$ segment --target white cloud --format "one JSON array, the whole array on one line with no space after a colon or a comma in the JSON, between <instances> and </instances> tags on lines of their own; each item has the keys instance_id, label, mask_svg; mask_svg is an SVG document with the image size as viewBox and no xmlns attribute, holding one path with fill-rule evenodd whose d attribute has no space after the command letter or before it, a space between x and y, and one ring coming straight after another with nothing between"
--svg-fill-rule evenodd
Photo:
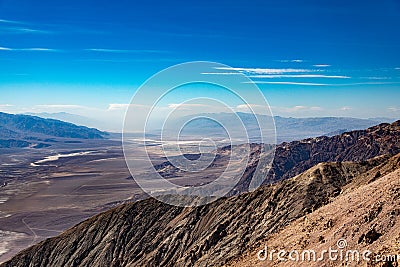
<instances>
[{"instance_id":1,"label":"white cloud","mask_svg":"<svg viewBox=\"0 0 400 267\"><path fill-rule=\"evenodd\" d=\"M260 114L264 114L267 112L268 114L268 107L264 106L265 105L253 104L240 104L235 107L234 110L238 112L253 113Z\"/></svg>"},{"instance_id":2,"label":"white cloud","mask_svg":"<svg viewBox=\"0 0 400 267\"><path fill-rule=\"evenodd\" d=\"M362 79L377 80L387 80L392 78L390 77L361 77Z\"/></svg>"},{"instance_id":3,"label":"white cloud","mask_svg":"<svg viewBox=\"0 0 400 267\"><path fill-rule=\"evenodd\" d=\"M41 105L37 105L33 106L36 108L45 109L88 109L88 107L79 105L67 104L42 104Z\"/></svg>"},{"instance_id":4,"label":"white cloud","mask_svg":"<svg viewBox=\"0 0 400 267\"><path fill-rule=\"evenodd\" d=\"M352 107L346 106L339 108L340 111L347 111L352 110Z\"/></svg>"},{"instance_id":5,"label":"white cloud","mask_svg":"<svg viewBox=\"0 0 400 267\"><path fill-rule=\"evenodd\" d=\"M160 50L131 50L117 49L113 49L95 48L91 48L89 49L83 49L86 51L98 52L111 53L162 53L166 51Z\"/></svg>"},{"instance_id":6,"label":"white cloud","mask_svg":"<svg viewBox=\"0 0 400 267\"><path fill-rule=\"evenodd\" d=\"M388 110L392 112L399 112L400 110L400 108L396 107L389 107Z\"/></svg>"},{"instance_id":7,"label":"white cloud","mask_svg":"<svg viewBox=\"0 0 400 267\"><path fill-rule=\"evenodd\" d=\"M17 49L15 50L22 51L39 51L52 52L56 52L61 51L57 49L47 48L35 47L37 48L27 48Z\"/></svg>"},{"instance_id":8,"label":"white cloud","mask_svg":"<svg viewBox=\"0 0 400 267\"><path fill-rule=\"evenodd\" d=\"M276 61L281 62L286 63L284 62L289 63L287 62L299 63L306 62L304 60L300 59L294 59L290 60L278 60Z\"/></svg>"},{"instance_id":9,"label":"white cloud","mask_svg":"<svg viewBox=\"0 0 400 267\"><path fill-rule=\"evenodd\" d=\"M4 111L6 112L10 110L10 108L14 107L14 105L8 104L0 104L0 111Z\"/></svg>"},{"instance_id":10,"label":"white cloud","mask_svg":"<svg viewBox=\"0 0 400 267\"><path fill-rule=\"evenodd\" d=\"M239 72L204 72L200 74L207 75L243 75L243 73Z\"/></svg>"},{"instance_id":11,"label":"white cloud","mask_svg":"<svg viewBox=\"0 0 400 267\"><path fill-rule=\"evenodd\" d=\"M145 105L134 104L116 103L112 103L108 105L107 111L125 111L127 108L132 107L136 109L151 109L152 107L153 106ZM154 108L158 108L160 107L156 107Z\"/></svg>"},{"instance_id":12,"label":"white cloud","mask_svg":"<svg viewBox=\"0 0 400 267\"><path fill-rule=\"evenodd\" d=\"M0 30L7 33L14 33L18 34L19 33L26 33L43 34L50 34L51 32L46 30L42 30L25 27L2 27Z\"/></svg>"},{"instance_id":13,"label":"white cloud","mask_svg":"<svg viewBox=\"0 0 400 267\"><path fill-rule=\"evenodd\" d=\"M129 106L129 104L124 104L112 103L114 104L109 104L108 109L106 110L111 111L116 110L127 109Z\"/></svg>"},{"instance_id":14,"label":"white cloud","mask_svg":"<svg viewBox=\"0 0 400 267\"><path fill-rule=\"evenodd\" d=\"M301 113L310 112L321 111L324 109L321 107L317 106L313 106L295 105L297 106L289 107L272 107L272 109L274 112L283 113Z\"/></svg>"},{"instance_id":15,"label":"white cloud","mask_svg":"<svg viewBox=\"0 0 400 267\"><path fill-rule=\"evenodd\" d=\"M239 68L221 67L216 67L216 69L222 70L233 71L237 71L252 74L275 74L294 73L303 73L312 72L316 70L304 69L299 69L287 68L283 69L263 68Z\"/></svg>"},{"instance_id":16,"label":"white cloud","mask_svg":"<svg viewBox=\"0 0 400 267\"><path fill-rule=\"evenodd\" d=\"M254 78L328 78L343 79L347 79L352 78L348 76L334 75L328 75L310 74L288 74L290 75L284 74L276 74L278 75L273 74L271 75L250 75L247 77Z\"/></svg>"},{"instance_id":17,"label":"white cloud","mask_svg":"<svg viewBox=\"0 0 400 267\"><path fill-rule=\"evenodd\" d=\"M48 34L53 32L51 32L46 30L38 29L31 28L29 23L18 21L2 19L0 19L0 23L7 24L0 28L0 31L7 33L16 33L16 34L21 33Z\"/></svg>"},{"instance_id":18,"label":"white cloud","mask_svg":"<svg viewBox=\"0 0 400 267\"><path fill-rule=\"evenodd\" d=\"M3 23L14 23L12 21L3 19L0 19L0 22Z\"/></svg>"},{"instance_id":19,"label":"white cloud","mask_svg":"<svg viewBox=\"0 0 400 267\"><path fill-rule=\"evenodd\" d=\"M208 107L211 105L196 103L180 103L176 104L174 103L170 103L172 104L168 104L168 108L173 109L183 109L200 108Z\"/></svg>"},{"instance_id":20,"label":"white cloud","mask_svg":"<svg viewBox=\"0 0 400 267\"><path fill-rule=\"evenodd\" d=\"M36 47L32 48L14 48L4 47L0 47L0 50L7 51L31 51L48 52L57 52L61 51L61 50L49 48Z\"/></svg>"},{"instance_id":21,"label":"white cloud","mask_svg":"<svg viewBox=\"0 0 400 267\"><path fill-rule=\"evenodd\" d=\"M262 105L254 104L239 104L241 105L237 105L236 108L239 109L243 109L256 108L263 107Z\"/></svg>"},{"instance_id":22,"label":"white cloud","mask_svg":"<svg viewBox=\"0 0 400 267\"><path fill-rule=\"evenodd\" d=\"M312 83L296 82L278 82L260 81L254 81L252 82L243 82L246 83L265 84L270 84L287 85L293 85L310 86L329 86L329 84L316 83Z\"/></svg>"},{"instance_id":23,"label":"white cloud","mask_svg":"<svg viewBox=\"0 0 400 267\"><path fill-rule=\"evenodd\" d=\"M326 67L330 67L332 65L326 64L316 64L312 66L317 67L322 67L322 68Z\"/></svg>"},{"instance_id":24,"label":"white cloud","mask_svg":"<svg viewBox=\"0 0 400 267\"><path fill-rule=\"evenodd\" d=\"M363 85L376 85L393 84L399 84L400 82L355 82L357 83L353 83L337 84L330 84L330 86L346 86Z\"/></svg>"}]
</instances>

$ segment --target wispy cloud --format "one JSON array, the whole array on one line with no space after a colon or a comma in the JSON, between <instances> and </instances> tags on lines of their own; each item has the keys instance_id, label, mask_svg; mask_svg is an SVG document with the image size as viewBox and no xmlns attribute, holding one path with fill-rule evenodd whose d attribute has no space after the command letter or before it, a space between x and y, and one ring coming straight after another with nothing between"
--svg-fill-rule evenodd
<instances>
[{"instance_id":1,"label":"wispy cloud","mask_svg":"<svg viewBox=\"0 0 400 267\"><path fill-rule=\"evenodd\" d=\"M4 19L0 19L0 23L15 24L24 24L24 23L20 21L10 20Z\"/></svg>"},{"instance_id":2,"label":"wispy cloud","mask_svg":"<svg viewBox=\"0 0 400 267\"><path fill-rule=\"evenodd\" d=\"M364 85L383 85L388 84L386 85L391 84L400 84L400 82L353 82L355 83L351 83L335 84L330 84L330 86L347 86Z\"/></svg>"},{"instance_id":3,"label":"wispy cloud","mask_svg":"<svg viewBox=\"0 0 400 267\"><path fill-rule=\"evenodd\" d=\"M243 75L243 73L239 72L204 72L200 74L207 75Z\"/></svg>"},{"instance_id":4,"label":"wispy cloud","mask_svg":"<svg viewBox=\"0 0 400 267\"><path fill-rule=\"evenodd\" d=\"M253 113L257 113L262 114L266 112L266 106L257 104L239 104L241 105L237 105L234 109L235 111L240 112Z\"/></svg>"},{"instance_id":5,"label":"wispy cloud","mask_svg":"<svg viewBox=\"0 0 400 267\"><path fill-rule=\"evenodd\" d=\"M39 29L33 27L31 26L35 26L28 23L20 21L8 20L4 19L0 19L0 32L4 33L17 34L21 34L25 33L32 34L49 34L53 32L47 30Z\"/></svg>"},{"instance_id":6,"label":"wispy cloud","mask_svg":"<svg viewBox=\"0 0 400 267\"><path fill-rule=\"evenodd\" d=\"M40 105L35 105L36 108L49 109L74 109L83 108L85 109L89 107L79 105L67 104L42 104Z\"/></svg>"},{"instance_id":7,"label":"wispy cloud","mask_svg":"<svg viewBox=\"0 0 400 267\"><path fill-rule=\"evenodd\" d=\"M145 108L147 109L152 108L151 106L147 105L132 104L120 103L112 103L108 105L107 111L125 111L127 108L132 107L137 109L141 109Z\"/></svg>"},{"instance_id":8,"label":"wispy cloud","mask_svg":"<svg viewBox=\"0 0 400 267\"><path fill-rule=\"evenodd\" d=\"M338 109L341 111L349 111L353 109L353 108L348 106L344 106Z\"/></svg>"},{"instance_id":9,"label":"wispy cloud","mask_svg":"<svg viewBox=\"0 0 400 267\"><path fill-rule=\"evenodd\" d=\"M48 52L59 52L63 50L48 48L41 47L25 48L14 48L4 47L0 47L0 51L31 51Z\"/></svg>"},{"instance_id":10,"label":"wispy cloud","mask_svg":"<svg viewBox=\"0 0 400 267\"><path fill-rule=\"evenodd\" d=\"M124 110L128 108L129 106L129 104L123 104L115 103L112 103L111 105L110 103L107 110L109 111L118 110Z\"/></svg>"},{"instance_id":11,"label":"wispy cloud","mask_svg":"<svg viewBox=\"0 0 400 267\"><path fill-rule=\"evenodd\" d=\"M11 111L9 110L11 109L15 106L14 105L8 104L0 104L0 111L7 112Z\"/></svg>"},{"instance_id":12,"label":"wispy cloud","mask_svg":"<svg viewBox=\"0 0 400 267\"><path fill-rule=\"evenodd\" d=\"M141 50L142 49L134 50L116 49L95 48L90 48L88 49L83 49L86 51L96 52L113 53L163 53L167 52L163 50L145 50L147 49Z\"/></svg>"},{"instance_id":13,"label":"wispy cloud","mask_svg":"<svg viewBox=\"0 0 400 267\"><path fill-rule=\"evenodd\" d=\"M400 110L400 108L398 107L389 107L388 110L392 112L399 112Z\"/></svg>"},{"instance_id":14,"label":"wispy cloud","mask_svg":"<svg viewBox=\"0 0 400 267\"><path fill-rule=\"evenodd\" d=\"M325 67L329 67L332 65L326 64L316 64L312 66L316 67L320 67L325 68Z\"/></svg>"},{"instance_id":15,"label":"wispy cloud","mask_svg":"<svg viewBox=\"0 0 400 267\"><path fill-rule=\"evenodd\" d=\"M305 62L305 60L299 59L294 59L290 60L276 60L276 61L284 63L300 63Z\"/></svg>"},{"instance_id":16,"label":"wispy cloud","mask_svg":"<svg viewBox=\"0 0 400 267\"><path fill-rule=\"evenodd\" d=\"M390 77L361 77L361 79L376 80L388 80L393 78Z\"/></svg>"},{"instance_id":17,"label":"wispy cloud","mask_svg":"<svg viewBox=\"0 0 400 267\"><path fill-rule=\"evenodd\" d=\"M323 83L318 83L298 82L284 81L280 82L268 81L253 81L249 82L242 82L245 83L266 84L288 85L312 86L329 86L333 87L342 86L348 86L367 85L376 85L395 84L400 84L400 82L366 82L346 83L331 84Z\"/></svg>"},{"instance_id":18,"label":"wispy cloud","mask_svg":"<svg viewBox=\"0 0 400 267\"><path fill-rule=\"evenodd\" d=\"M168 104L168 108L175 109L184 109L197 108L208 107L211 105L196 103L180 103L176 104L174 103L170 103L172 104Z\"/></svg>"},{"instance_id":19,"label":"wispy cloud","mask_svg":"<svg viewBox=\"0 0 400 267\"><path fill-rule=\"evenodd\" d=\"M52 32L45 30L36 29L25 27L1 27L0 30L0 32L7 33L16 33L14 34L23 33L42 34L49 34Z\"/></svg>"},{"instance_id":20,"label":"wispy cloud","mask_svg":"<svg viewBox=\"0 0 400 267\"><path fill-rule=\"evenodd\" d=\"M222 70L233 71L237 71L252 74L275 74L294 73L304 73L316 71L318 70L303 69L285 68L273 69L275 68L239 68L221 67L217 67L214 69Z\"/></svg>"},{"instance_id":21,"label":"wispy cloud","mask_svg":"<svg viewBox=\"0 0 400 267\"><path fill-rule=\"evenodd\" d=\"M285 85L294 85L311 86L329 86L329 84L318 83L314 83L298 82L283 81L281 82L263 81L254 81L252 82L243 82L245 83L249 83L264 84L268 84Z\"/></svg>"},{"instance_id":22,"label":"wispy cloud","mask_svg":"<svg viewBox=\"0 0 400 267\"><path fill-rule=\"evenodd\" d=\"M326 78L343 79L347 79L352 78L348 76L336 75L329 75L309 74L286 74L280 75L282 74L276 74L278 75L272 74L274 75L250 75L247 77L254 78Z\"/></svg>"},{"instance_id":23,"label":"wispy cloud","mask_svg":"<svg viewBox=\"0 0 400 267\"><path fill-rule=\"evenodd\" d=\"M274 112L291 113L305 112L316 111L322 111L323 109L322 107L318 106L313 106L295 105L297 106L289 107L272 107L272 109Z\"/></svg>"}]
</instances>

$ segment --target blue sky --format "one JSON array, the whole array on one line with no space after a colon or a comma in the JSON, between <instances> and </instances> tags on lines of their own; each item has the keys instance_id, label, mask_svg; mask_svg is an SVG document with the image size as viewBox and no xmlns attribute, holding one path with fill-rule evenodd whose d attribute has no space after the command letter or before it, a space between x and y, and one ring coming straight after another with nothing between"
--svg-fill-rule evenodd
<instances>
[{"instance_id":1,"label":"blue sky","mask_svg":"<svg viewBox=\"0 0 400 267\"><path fill-rule=\"evenodd\" d=\"M285 116L309 116L400 117L400 6L398 0L376 1L191 1L67 1L0 0L0 111L11 112L56 112L63 111L90 116L97 114L110 119L117 115L116 110L123 109L138 86L153 74L174 64L197 60L218 62L229 65L250 77L258 84L270 103L274 114Z\"/></svg>"}]
</instances>

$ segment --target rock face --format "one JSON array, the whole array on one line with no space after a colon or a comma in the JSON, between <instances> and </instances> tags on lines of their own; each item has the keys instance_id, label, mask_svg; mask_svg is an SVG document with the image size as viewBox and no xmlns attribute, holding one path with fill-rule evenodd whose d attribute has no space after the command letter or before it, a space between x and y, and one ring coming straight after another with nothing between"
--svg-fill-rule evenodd
<instances>
[{"instance_id":1,"label":"rock face","mask_svg":"<svg viewBox=\"0 0 400 267\"><path fill-rule=\"evenodd\" d=\"M348 187L353 189L345 192L326 205L305 217L299 218L275 233L265 237L261 246L252 249L234 261L230 265L238 267L269 266L295 267L300 266L381 266L399 266L400 258L400 157L396 156L383 165L374 168L353 180ZM300 252L304 250L315 251L320 258L321 251L330 248L338 250L338 240L345 240L344 254L350 251L357 251L361 253L368 250L372 252L368 262L361 257L359 263L350 256L347 262L339 260L332 261L327 257L320 261L281 261L274 255L272 260L259 261L257 254L267 246L269 251L285 249L287 251L295 250Z\"/></svg>"},{"instance_id":2,"label":"rock face","mask_svg":"<svg viewBox=\"0 0 400 267\"><path fill-rule=\"evenodd\" d=\"M348 132L336 136L330 137L325 136L287 143L283 143L277 146L272 168L265 179L264 184L267 184L292 177L301 173L321 162L363 161L381 155L394 155L400 152L400 120L390 124L382 124L363 130ZM246 171L249 175L242 178L237 187L239 192L243 192L247 190L251 175L255 171L256 164L252 165Z\"/></svg>"},{"instance_id":3,"label":"rock face","mask_svg":"<svg viewBox=\"0 0 400 267\"><path fill-rule=\"evenodd\" d=\"M91 218L68 230L61 235L44 241L21 252L8 262L4 263L1 267L10 266L219 266L233 262L252 248L260 246L265 238L283 229L288 225L330 203L334 202L346 188L350 191L356 190L357 186L381 179L375 177L377 172L381 170L381 177L399 167L399 155L392 158L382 156L358 163L348 162L322 163L293 178L281 181L273 185L264 186L253 192L222 199L204 206L193 208L186 208L170 206L149 198L135 203L126 204Z\"/></svg>"}]
</instances>

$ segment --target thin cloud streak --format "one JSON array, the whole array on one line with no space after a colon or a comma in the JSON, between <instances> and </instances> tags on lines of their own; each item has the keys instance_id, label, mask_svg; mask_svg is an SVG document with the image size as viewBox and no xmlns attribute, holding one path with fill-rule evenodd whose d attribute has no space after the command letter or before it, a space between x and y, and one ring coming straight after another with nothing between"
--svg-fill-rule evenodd
<instances>
[{"instance_id":1,"label":"thin cloud streak","mask_svg":"<svg viewBox=\"0 0 400 267\"><path fill-rule=\"evenodd\" d=\"M316 83L312 83L296 82L281 82L257 81L253 81L251 82L243 82L246 83L265 84L269 84L284 85L294 85L311 86L329 86L329 84Z\"/></svg>"},{"instance_id":2,"label":"thin cloud streak","mask_svg":"<svg viewBox=\"0 0 400 267\"><path fill-rule=\"evenodd\" d=\"M324 67L329 67L332 65L326 64L316 64L312 66L317 67L321 67L326 68Z\"/></svg>"},{"instance_id":3,"label":"thin cloud streak","mask_svg":"<svg viewBox=\"0 0 400 267\"><path fill-rule=\"evenodd\" d=\"M45 30L35 29L24 27L2 27L4 28L0 28L0 31L4 33L21 34L25 33L38 34L50 34L53 32Z\"/></svg>"},{"instance_id":4,"label":"thin cloud streak","mask_svg":"<svg viewBox=\"0 0 400 267\"><path fill-rule=\"evenodd\" d=\"M204 72L200 74L204 75L243 75L243 73L239 72Z\"/></svg>"},{"instance_id":5,"label":"thin cloud streak","mask_svg":"<svg viewBox=\"0 0 400 267\"><path fill-rule=\"evenodd\" d=\"M167 51L159 50L139 50L141 49L135 50L131 50L117 49L113 49L95 48L90 48L88 49L83 49L86 51L96 52L113 53L164 53Z\"/></svg>"},{"instance_id":6,"label":"thin cloud streak","mask_svg":"<svg viewBox=\"0 0 400 267\"><path fill-rule=\"evenodd\" d=\"M334 75L327 75L309 74L301 74L299 75L250 75L247 77L254 78L326 78L343 79L347 79L352 78L348 76Z\"/></svg>"},{"instance_id":7,"label":"thin cloud streak","mask_svg":"<svg viewBox=\"0 0 400 267\"><path fill-rule=\"evenodd\" d=\"M221 67L217 67L218 70L237 71L248 73L257 74L275 74L294 73L301 73L314 72L319 70L302 69L298 69L288 68L283 69L263 68L239 68Z\"/></svg>"},{"instance_id":8,"label":"thin cloud streak","mask_svg":"<svg viewBox=\"0 0 400 267\"><path fill-rule=\"evenodd\" d=\"M338 84L332 84L329 86L346 86L363 85L377 85L394 84L400 84L400 82L358 82L354 83Z\"/></svg>"},{"instance_id":9,"label":"thin cloud streak","mask_svg":"<svg viewBox=\"0 0 400 267\"><path fill-rule=\"evenodd\" d=\"M80 108L87 109L88 107L80 105L68 104L44 104L40 105L35 105L36 108L43 108L47 109L49 108L53 108L60 109L58 108L65 109L75 109Z\"/></svg>"},{"instance_id":10,"label":"thin cloud streak","mask_svg":"<svg viewBox=\"0 0 400 267\"><path fill-rule=\"evenodd\" d=\"M299 59L293 59L291 60L276 60L276 61L284 63L291 63L289 62L294 63L300 63L305 62L305 60Z\"/></svg>"},{"instance_id":11,"label":"thin cloud streak","mask_svg":"<svg viewBox=\"0 0 400 267\"><path fill-rule=\"evenodd\" d=\"M39 47L27 48L14 48L4 47L0 47L0 51L31 51L48 52L59 52L63 50L48 48Z\"/></svg>"},{"instance_id":12,"label":"thin cloud streak","mask_svg":"<svg viewBox=\"0 0 400 267\"><path fill-rule=\"evenodd\" d=\"M310 83L296 82L284 81L280 82L266 81L254 81L250 82L242 82L245 83L266 84L286 85L292 85L311 86L327 86L334 87L347 86L366 85L375 85L394 84L400 84L400 82L366 82L354 83L336 84L316 83Z\"/></svg>"},{"instance_id":13,"label":"thin cloud streak","mask_svg":"<svg viewBox=\"0 0 400 267\"><path fill-rule=\"evenodd\" d=\"M0 23L15 24L25 24L24 22L12 20L2 19L0 19Z\"/></svg>"},{"instance_id":14,"label":"thin cloud streak","mask_svg":"<svg viewBox=\"0 0 400 267\"><path fill-rule=\"evenodd\" d=\"M271 108L274 113L276 112L281 113L296 113L300 112L302 113L307 112L320 111L324 110L322 107L318 106L310 106L298 105L296 106L290 107L286 107L272 106Z\"/></svg>"},{"instance_id":15,"label":"thin cloud streak","mask_svg":"<svg viewBox=\"0 0 400 267\"><path fill-rule=\"evenodd\" d=\"M31 27L34 25L20 21L16 21L3 19L0 19L0 24L7 24L0 28L0 32L12 34L21 34L25 33L32 34L51 34L52 32L47 30L37 29Z\"/></svg>"},{"instance_id":16,"label":"thin cloud streak","mask_svg":"<svg viewBox=\"0 0 400 267\"><path fill-rule=\"evenodd\" d=\"M390 77L361 77L361 79L376 80L388 80L393 78Z\"/></svg>"}]
</instances>

